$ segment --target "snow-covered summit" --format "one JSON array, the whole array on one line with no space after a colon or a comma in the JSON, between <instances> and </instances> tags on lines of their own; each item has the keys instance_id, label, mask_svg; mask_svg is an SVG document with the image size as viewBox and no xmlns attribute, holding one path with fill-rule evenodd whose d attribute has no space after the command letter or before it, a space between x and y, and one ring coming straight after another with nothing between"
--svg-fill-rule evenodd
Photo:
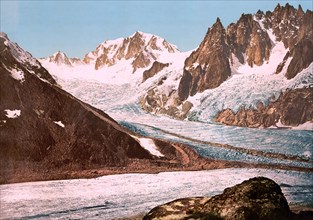
<instances>
[{"instance_id":1,"label":"snow-covered summit","mask_svg":"<svg viewBox=\"0 0 313 220\"><path fill-rule=\"evenodd\" d=\"M129 61L133 67L134 72L140 68L144 68L148 66L154 61L163 56L173 53L179 52L176 46L169 43L164 39L158 36L137 31L129 37L124 38L120 38L113 40L107 40L102 43L93 51L88 53L84 58L85 63L94 65L95 69L99 69L103 67L109 67L121 62L122 61Z\"/></svg>"}]
</instances>

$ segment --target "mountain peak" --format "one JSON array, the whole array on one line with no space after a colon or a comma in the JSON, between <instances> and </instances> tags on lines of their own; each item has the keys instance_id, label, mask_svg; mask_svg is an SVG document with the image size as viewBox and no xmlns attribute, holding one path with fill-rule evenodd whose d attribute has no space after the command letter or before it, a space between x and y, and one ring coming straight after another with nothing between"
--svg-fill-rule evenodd
<instances>
[{"instance_id":1,"label":"mountain peak","mask_svg":"<svg viewBox=\"0 0 313 220\"><path fill-rule=\"evenodd\" d=\"M52 62L57 63L55 64L60 65L64 64L70 66L72 65L69 59L65 53L60 51L58 51L53 54L53 55L49 57L49 61Z\"/></svg>"},{"instance_id":2,"label":"mountain peak","mask_svg":"<svg viewBox=\"0 0 313 220\"><path fill-rule=\"evenodd\" d=\"M144 68L151 64L159 57L166 53L174 53L179 51L176 46L172 45L162 38L158 36L152 34L146 33L139 31L137 31L130 36L125 38L119 38L115 40L110 40L106 41L98 46L95 51L93 51L87 54L84 59L84 62L88 64L90 63L95 64L95 69L103 68L101 67L105 66L109 67L116 64L122 60L129 61L133 64L133 71L135 71L139 68Z\"/></svg>"}]
</instances>

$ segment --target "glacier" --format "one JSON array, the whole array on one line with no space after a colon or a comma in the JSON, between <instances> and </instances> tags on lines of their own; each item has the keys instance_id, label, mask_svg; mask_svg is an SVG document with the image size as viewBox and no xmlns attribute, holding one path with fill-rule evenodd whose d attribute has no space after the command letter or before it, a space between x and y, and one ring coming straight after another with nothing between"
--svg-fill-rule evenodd
<instances>
[{"instance_id":1,"label":"glacier","mask_svg":"<svg viewBox=\"0 0 313 220\"><path fill-rule=\"evenodd\" d=\"M209 197L221 193L226 188L242 182L247 179L257 176L264 176L272 179L279 184L290 205L299 206L297 205L309 206L313 206L313 174L302 172L278 170L230 168L228 169L222 169L206 171L178 172L167 172L155 174L130 174L112 175L91 179L83 179L50 181L21 183L4 185L0 185L1 197L1 219L18 219L16 218L28 219L117 219L125 217L135 216L146 212L156 206L173 200L179 198L199 196L204 196Z\"/></svg>"}]
</instances>

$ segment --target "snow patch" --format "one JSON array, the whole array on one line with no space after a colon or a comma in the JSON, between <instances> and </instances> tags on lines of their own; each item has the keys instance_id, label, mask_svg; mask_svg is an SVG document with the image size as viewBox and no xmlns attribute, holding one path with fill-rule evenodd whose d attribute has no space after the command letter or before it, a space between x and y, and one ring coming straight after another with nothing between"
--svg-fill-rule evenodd
<instances>
[{"instance_id":1,"label":"snow patch","mask_svg":"<svg viewBox=\"0 0 313 220\"><path fill-rule=\"evenodd\" d=\"M63 128L66 126L60 121L55 121L53 122Z\"/></svg>"},{"instance_id":2,"label":"snow patch","mask_svg":"<svg viewBox=\"0 0 313 220\"><path fill-rule=\"evenodd\" d=\"M23 83L25 80L24 74L23 71L16 69L12 69L10 72L12 77L17 80Z\"/></svg>"},{"instance_id":3,"label":"snow patch","mask_svg":"<svg viewBox=\"0 0 313 220\"><path fill-rule=\"evenodd\" d=\"M141 138L137 139L139 140L141 146L147 150L153 155L154 155L158 157L164 157L164 155L160 152L152 139L148 138Z\"/></svg>"},{"instance_id":4,"label":"snow patch","mask_svg":"<svg viewBox=\"0 0 313 220\"><path fill-rule=\"evenodd\" d=\"M296 127L292 127L292 129L297 130L313 130L313 122L308 121L308 122L301 124L300 125Z\"/></svg>"},{"instance_id":5,"label":"snow patch","mask_svg":"<svg viewBox=\"0 0 313 220\"><path fill-rule=\"evenodd\" d=\"M21 110L7 110L9 109L3 111L7 112L6 113L6 117L11 118L16 118L20 116L21 114Z\"/></svg>"}]
</instances>

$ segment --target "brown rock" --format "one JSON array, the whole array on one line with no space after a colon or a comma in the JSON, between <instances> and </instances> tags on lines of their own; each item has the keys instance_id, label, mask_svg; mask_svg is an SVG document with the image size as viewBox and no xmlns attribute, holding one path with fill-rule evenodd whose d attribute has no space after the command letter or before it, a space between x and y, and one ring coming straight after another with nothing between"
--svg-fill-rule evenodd
<instances>
[{"instance_id":1,"label":"brown rock","mask_svg":"<svg viewBox=\"0 0 313 220\"><path fill-rule=\"evenodd\" d=\"M228 125L232 125L246 127L266 127L275 126L279 119L283 125L290 126L297 126L304 123L308 121L313 121L313 88L305 88L285 91L276 101L272 102L266 107L262 104L262 106L258 105L257 109L246 109L242 107L236 114L230 109L221 110L215 118L215 121Z\"/></svg>"},{"instance_id":2,"label":"brown rock","mask_svg":"<svg viewBox=\"0 0 313 220\"><path fill-rule=\"evenodd\" d=\"M189 95L193 95L197 93L197 92L201 92L207 89L216 88L229 77L231 72L229 63L228 58L228 49L226 43L226 37L225 30L221 23L219 19L217 19L216 23L209 29L204 39L197 50L195 51L186 59L185 63L184 72L179 85L178 91L179 97L182 101L186 99Z\"/></svg>"},{"instance_id":3,"label":"brown rock","mask_svg":"<svg viewBox=\"0 0 313 220\"><path fill-rule=\"evenodd\" d=\"M169 65L169 63L163 64L165 63L161 63L157 61L155 61L150 69L147 70L143 72L143 78L142 82L145 82L148 78L152 77L162 70L166 67L170 66Z\"/></svg>"}]
</instances>

